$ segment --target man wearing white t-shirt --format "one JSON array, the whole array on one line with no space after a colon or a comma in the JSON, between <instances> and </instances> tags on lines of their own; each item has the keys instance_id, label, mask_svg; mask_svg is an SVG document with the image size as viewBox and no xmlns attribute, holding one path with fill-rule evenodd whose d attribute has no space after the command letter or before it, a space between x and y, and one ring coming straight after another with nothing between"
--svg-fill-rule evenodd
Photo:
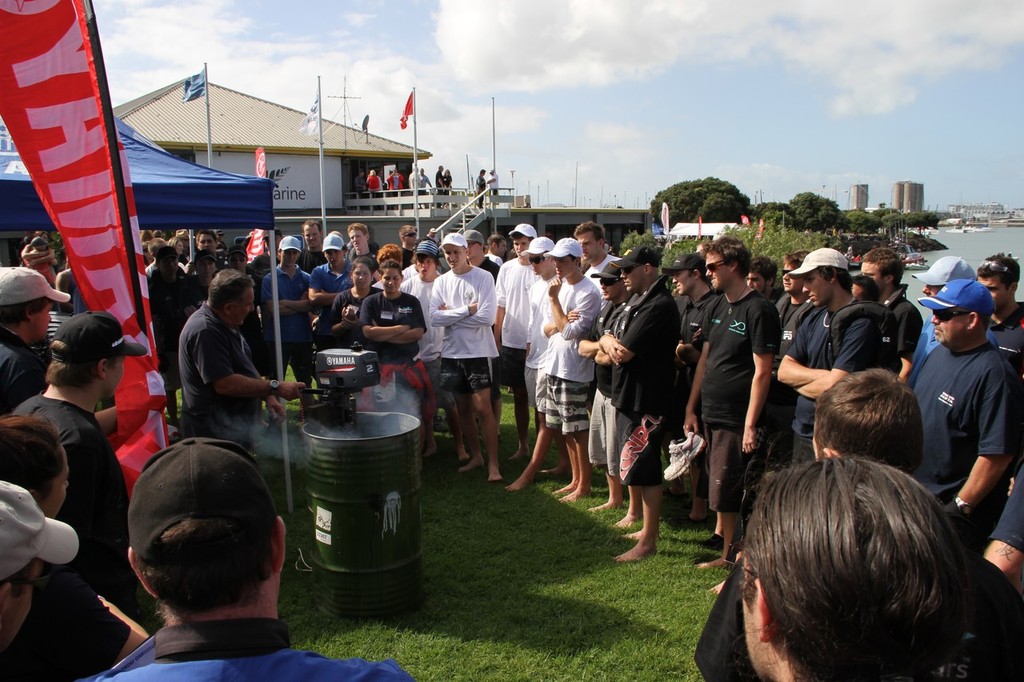
<instances>
[{"instance_id":1,"label":"man wearing white t-shirt","mask_svg":"<svg viewBox=\"0 0 1024 682\"><path fill-rule=\"evenodd\" d=\"M583 274L588 279L597 274L602 272L608 264L617 259L608 252L605 240L605 232L603 226L592 221L588 221L581 224L575 229L574 234L582 249L584 262L588 265Z\"/></svg>"},{"instance_id":2,"label":"man wearing white t-shirt","mask_svg":"<svg viewBox=\"0 0 1024 682\"><path fill-rule=\"evenodd\" d=\"M496 283L497 313L494 328L495 342L500 351L500 372L501 382L512 390L518 439L518 449L511 459L516 459L527 456L529 452L528 436L529 418L529 408L525 380L525 365L527 340L527 329L530 313L528 289L539 279L528 259L527 249L536 235L535 227L527 224L519 224L510 233L516 257L501 266Z\"/></svg>"},{"instance_id":3,"label":"man wearing white t-shirt","mask_svg":"<svg viewBox=\"0 0 1024 682\"><path fill-rule=\"evenodd\" d=\"M497 421L491 409L491 395L495 380L493 365L498 354L491 327L495 321L496 299L493 278L485 271L470 264L467 257L468 244L462 234L452 233L445 237L441 245L445 258L451 269L435 281L430 304L430 325L445 328L440 381L442 387L454 393L463 429L468 441L470 460L458 470L463 473L484 465L475 419L480 419L488 460L488 481L501 481L497 442Z\"/></svg>"}]
</instances>

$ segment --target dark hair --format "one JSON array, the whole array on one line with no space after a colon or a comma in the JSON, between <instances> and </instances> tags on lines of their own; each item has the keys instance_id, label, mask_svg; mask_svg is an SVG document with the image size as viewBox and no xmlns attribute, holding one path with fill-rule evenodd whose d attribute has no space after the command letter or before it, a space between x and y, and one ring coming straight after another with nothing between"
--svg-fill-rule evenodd
<instances>
[{"instance_id":1,"label":"dark hair","mask_svg":"<svg viewBox=\"0 0 1024 682\"><path fill-rule=\"evenodd\" d=\"M382 275L386 269L395 269L400 272L404 271L400 262L394 259L388 259L383 261L379 265L379 271Z\"/></svg>"},{"instance_id":2,"label":"dark hair","mask_svg":"<svg viewBox=\"0 0 1024 682\"><path fill-rule=\"evenodd\" d=\"M1006 286L1019 282L1020 276L1020 265L1014 258L1004 253L999 253L985 259L979 267L976 274L980 278L998 278Z\"/></svg>"},{"instance_id":3,"label":"dark hair","mask_svg":"<svg viewBox=\"0 0 1024 682\"><path fill-rule=\"evenodd\" d=\"M828 281L836 281L842 289L848 292L852 292L852 277L848 270L831 266L824 265L817 268L818 275Z\"/></svg>"},{"instance_id":4,"label":"dark hair","mask_svg":"<svg viewBox=\"0 0 1024 682\"><path fill-rule=\"evenodd\" d=\"M853 285L859 286L863 289L866 296L866 300L874 301L878 301L881 294L880 289L876 281L870 276L860 274L851 277L851 291Z\"/></svg>"},{"instance_id":5,"label":"dark hair","mask_svg":"<svg viewBox=\"0 0 1024 682\"><path fill-rule=\"evenodd\" d=\"M358 264L362 264L368 269L371 274L377 270L377 262L372 256L364 255L354 259L352 264L354 268Z\"/></svg>"},{"instance_id":6,"label":"dark hair","mask_svg":"<svg viewBox=\"0 0 1024 682\"><path fill-rule=\"evenodd\" d=\"M582 235L590 232L595 240L605 240L605 231L602 225L592 221L587 221L577 226L573 234L576 239Z\"/></svg>"},{"instance_id":7,"label":"dark hair","mask_svg":"<svg viewBox=\"0 0 1024 682\"><path fill-rule=\"evenodd\" d=\"M919 404L913 390L899 380L890 370L875 368L848 375L820 395L815 404L814 425L814 439L818 449L831 448L844 457L862 457L889 464L907 473L915 471L921 463L923 448L923 426Z\"/></svg>"},{"instance_id":8,"label":"dark hair","mask_svg":"<svg viewBox=\"0 0 1024 682\"><path fill-rule=\"evenodd\" d=\"M98 378L96 367L99 361L79 363L65 363L53 358L46 370L45 379L47 384L58 387L66 387L79 388L87 386ZM50 343L51 354L62 355L66 354L70 349L68 345L62 341L54 339Z\"/></svg>"},{"instance_id":9,"label":"dark hair","mask_svg":"<svg viewBox=\"0 0 1024 682\"><path fill-rule=\"evenodd\" d=\"M209 229L200 229L195 232L195 239L198 244L198 238L202 235L207 235L213 238L214 241L217 242L218 238L216 234L213 230Z\"/></svg>"},{"instance_id":10,"label":"dark hair","mask_svg":"<svg viewBox=\"0 0 1024 682\"><path fill-rule=\"evenodd\" d=\"M165 611L175 615L201 612L222 606L251 604L258 595L260 584L271 576L271 533L264 533L250 541L236 543L230 551L212 552L199 560L151 564L135 554L139 572L158 597ZM175 549L222 541L240 532L240 524L237 520L223 517L186 518L162 532L159 540L165 552L172 553Z\"/></svg>"},{"instance_id":11,"label":"dark hair","mask_svg":"<svg viewBox=\"0 0 1024 682\"><path fill-rule=\"evenodd\" d=\"M773 645L782 651L799 679L875 679L887 675L911 676L927 673L946 660L965 632L969 607L965 558L956 533L934 497L908 475L882 463L855 459L828 459L797 465L772 475L762 486L746 533L743 599L750 606L757 595L756 579L773 618Z\"/></svg>"},{"instance_id":12,"label":"dark hair","mask_svg":"<svg viewBox=\"0 0 1024 682\"><path fill-rule=\"evenodd\" d=\"M765 256L759 256L751 260L750 271L759 275L764 279L766 283L772 283L777 279L778 268L777 264L770 258Z\"/></svg>"},{"instance_id":13,"label":"dark hair","mask_svg":"<svg viewBox=\"0 0 1024 682\"><path fill-rule=\"evenodd\" d=\"M750 271L752 259L751 254L741 240L730 236L720 236L706 245L705 252L705 259L708 254L715 254L720 256L725 264L737 263L739 274L745 277Z\"/></svg>"},{"instance_id":14,"label":"dark hair","mask_svg":"<svg viewBox=\"0 0 1024 682\"><path fill-rule=\"evenodd\" d=\"M43 498L50 493L54 480L63 472L64 462L60 454L61 441L57 431L46 421L36 416L7 415L0 417L0 451L4 452L0 459L0 479L38 493Z\"/></svg>"},{"instance_id":15,"label":"dark hair","mask_svg":"<svg viewBox=\"0 0 1024 682\"><path fill-rule=\"evenodd\" d=\"M246 290L252 289L254 285L251 277L237 270L231 269L226 269L217 273L211 281L208 291L208 305L215 310L223 309L227 304L240 301Z\"/></svg>"},{"instance_id":16,"label":"dark hair","mask_svg":"<svg viewBox=\"0 0 1024 682\"><path fill-rule=\"evenodd\" d=\"M496 244L505 245L506 243L505 237L499 234L491 234L487 239L487 243L490 245L498 245Z\"/></svg>"},{"instance_id":17,"label":"dark hair","mask_svg":"<svg viewBox=\"0 0 1024 682\"><path fill-rule=\"evenodd\" d=\"M304 228L308 226L312 226L316 228L318 232L322 234L322 224L320 220L316 219L308 219L302 223L300 230L304 230Z\"/></svg>"},{"instance_id":18,"label":"dark hair","mask_svg":"<svg viewBox=\"0 0 1024 682\"><path fill-rule=\"evenodd\" d=\"M810 251L805 249L801 249L785 254L783 258L783 263L784 267L788 264L794 269L800 267Z\"/></svg>"},{"instance_id":19,"label":"dark hair","mask_svg":"<svg viewBox=\"0 0 1024 682\"><path fill-rule=\"evenodd\" d=\"M20 303L0 306L0 324L12 325L28 321L29 315L36 314L47 309L52 305L52 301L46 297L43 297Z\"/></svg>"},{"instance_id":20,"label":"dark hair","mask_svg":"<svg viewBox=\"0 0 1024 682\"><path fill-rule=\"evenodd\" d=\"M862 263L870 263L877 266L880 274L883 276L893 276L893 285L900 285L904 269L904 265L900 256L892 249L888 247L876 247L864 254L862 258Z\"/></svg>"}]
</instances>

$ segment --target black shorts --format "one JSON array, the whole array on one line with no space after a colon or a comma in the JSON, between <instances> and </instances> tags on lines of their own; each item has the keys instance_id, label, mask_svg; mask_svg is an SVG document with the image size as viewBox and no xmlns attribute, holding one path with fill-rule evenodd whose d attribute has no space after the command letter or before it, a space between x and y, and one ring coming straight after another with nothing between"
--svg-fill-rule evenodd
<instances>
[{"instance_id":1,"label":"black shorts","mask_svg":"<svg viewBox=\"0 0 1024 682\"><path fill-rule=\"evenodd\" d=\"M616 429L621 443L620 456L620 479L628 486L650 487L662 484L661 446L666 431L663 418L649 415L639 415L616 410Z\"/></svg>"},{"instance_id":2,"label":"black shorts","mask_svg":"<svg viewBox=\"0 0 1024 682\"><path fill-rule=\"evenodd\" d=\"M313 360L313 342L282 342L282 368L286 369L290 364L296 381L305 383L307 387L312 386ZM271 358L276 358L273 342L268 342Z\"/></svg>"},{"instance_id":3,"label":"black shorts","mask_svg":"<svg viewBox=\"0 0 1024 682\"><path fill-rule=\"evenodd\" d=\"M500 368L501 384L513 388L521 388L525 387L525 369L526 349L521 349L502 346L500 353Z\"/></svg>"},{"instance_id":4,"label":"black shorts","mask_svg":"<svg viewBox=\"0 0 1024 682\"><path fill-rule=\"evenodd\" d=\"M441 387L456 394L471 394L484 389L493 389L497 386L494 375L494 361L490 358L481 357L461 359L442 358L440 374Z\"/></svg>"},{"instance_id":5,"label":"black shorts","mask_svg":"<svg viewBox=\"0 0 1024 682\"><path fill-rule=\"evenodd\" d=\"M743 427L736 427L706 423L704 427L704 435L707 442L707 464L709 475L709 489L708 499L710 508L716 512L731 513L738 513L741 509L743 493L743 482L746 460L742 451Z\"/></svg>"}]
</instances>

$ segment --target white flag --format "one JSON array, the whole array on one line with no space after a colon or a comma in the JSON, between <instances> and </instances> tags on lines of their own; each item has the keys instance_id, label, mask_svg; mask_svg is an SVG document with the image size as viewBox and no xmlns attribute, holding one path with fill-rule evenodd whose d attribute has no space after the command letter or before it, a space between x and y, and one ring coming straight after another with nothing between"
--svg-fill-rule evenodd
<instances>
[{"instance_id":1,"label":"white flag","mask_svg":"<svg viewBox=\"0 0 1024 682\"><path fill-rule=\"evenodd\" d=\"M298 130L302 133L309 136L316 135L318 129L319 95L318 94L309 112L302 122Z\"/></svg>"}]
</instances>

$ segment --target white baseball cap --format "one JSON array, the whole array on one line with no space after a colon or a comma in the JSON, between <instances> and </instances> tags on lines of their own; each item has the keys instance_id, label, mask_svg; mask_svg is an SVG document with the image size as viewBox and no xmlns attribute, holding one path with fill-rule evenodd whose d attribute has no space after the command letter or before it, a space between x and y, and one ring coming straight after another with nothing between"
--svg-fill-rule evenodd
<instances>
[{"instance_id":1,"label":"white baseball cap","mask_svg":"<svg viewBox=\"0 0 1024 682\"><path fill-rule=\"evenodd\" d=\"M543 255L552 250L555 246L554 242L549 238L545 236L533 238L525 252L526 253L534 255Z\"/></svg>"},{"instance_id":2,"label":"white baseball cap","mask_svg":"<svg viewBox=\"0 0 1024 682\"><path fill-rule=\"evenodd\" d=\"M0 481L0 579L6 579L21 570L36 557L50 564L66 564L74 558L79 548L79 539L73 528L65 523L45 517L32 495L26 490L11 483Z\"/></svg>"},{"instance_id":3,"label":"white baseball cap","mask_svg":"<svg viewBox=\"0 0 1024 682\"><path fill-rule=\"evenodd\" d=\"M468 248L468 244L466 239L461 233L454 232L445 236L442 241L441 246L451 245L463 248Z\"/></svg>"},{"instance_id":4,"label":"white baseball cap","mask_svg":"<svg viewBox=\"0 0 1024 682\"><path fill-rule=\"evenodd\" d=\"M848 261L846 257L837 250L829 248L820 248L808 254L804 259L801 267L794 270L788 274L792 277L799 277L807 274L819 267L825 266L839 268L837 269L848 270Z\"/></svg>"},{"instance_id":5,"label":"white baseball cap","mask_svg":"<svg viewBox=\"0 0 1024 682\"><path fill-rule=\"evenodd\" d=\"M536 229L530 224L523 223L518 225L510 231L510 237L517 235L525 236L533 239L537 237Z\"/></svg>"},{"instance_id":6,"label":"white baseball cap","mask_svg":"<svg viewBox=\"0 0 1024 682\"><path fill-rule=\"evenodd\" d=\"M331 250L344 250L345 246L345 242L341 235L336 233L331 233L323 240L322 249L325 252Z\"/></svg>"},{"instance_id":7,"label":"white baseball cap","mask_svg":"<svg viewBox=\"0 0 1024 682\"><path fill-rule=\"evenodd\" d=\"M35 270L24 267L0 268L0 305L14 305L28 302L44 297L54 301L64 303L70 301L70 296L51 287L44 276Z\"/></svg>"},{"instance_id":8,"label":"white baseball cap","mask_svg":"<svg viewBox=\"0 0 1024 682\"><path fill-rule=\"evenodd\" d=\"M927 286L944 286L953 280L962 279L977 280L976 274L974 270L963 258L955 256L946 256L935 261L927 271L911 275Z\"/></svg>"},{"instance_id":9,"label":"white baseball cap","mask_svg":"<svg viewBox=\"0 0 1024 682\"><path fill-rule=\"evenodd\" d=\"M556 243L553 249L546 253L547 255L554 258L560 258L570 256L578 258L582 257L583 253L582 248L578 241L574 238L563 238Z\"/></svg>"},{"instance_id":10,"label":"white baseball cap","mask_svg":"<svg viewBox=\"0 0 1024 682\"><path fill-rule=\"evenodd\" d=\"M282 239L279 245L279 249L282 251L289 250L295 250L302 251L302 241L298 237L292 236L287 236Z\"/></svg>"}]
</instances>

